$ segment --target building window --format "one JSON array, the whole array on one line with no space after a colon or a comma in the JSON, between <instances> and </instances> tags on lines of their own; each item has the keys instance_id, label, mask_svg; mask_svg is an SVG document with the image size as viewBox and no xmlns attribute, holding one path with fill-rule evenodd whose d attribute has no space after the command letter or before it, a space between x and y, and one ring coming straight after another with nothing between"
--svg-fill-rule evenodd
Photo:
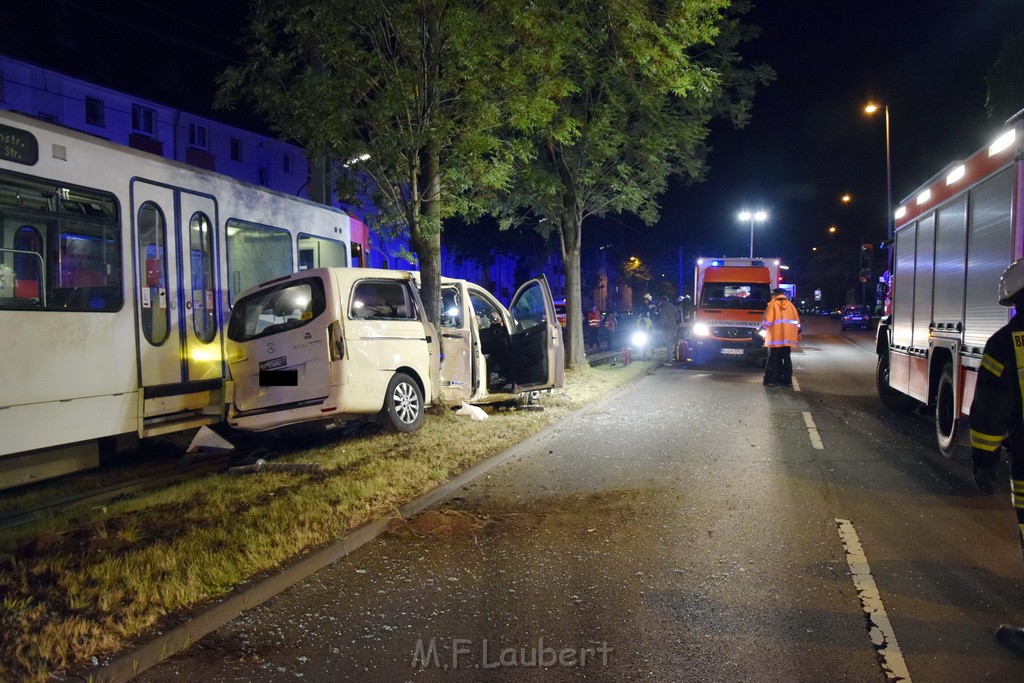
<instances>
[{"instance_id":1,"label":"building window","mask_svg":"<svg viewBox=\"0 0 1024 683\"><path fill-rule=\"evenodd\" d=\"M289 174L292 172L291 167L291 158L289 154L283 154L283 169L284 173Z\"/></svg>"},{"instance_id":2,"label":"building window","mask_svg":"<svg viewBox=\"0 0 1024 683\"><path fill-rule=\"evenodd\" d=\"M0 69L0 102L5 102L5 89L4 84L5 86L4 72Z\"/></svg>"},{"instance_id":3,"label":"building window","mask_svg":"<svg viewBox=\"0 0 1024 683\"><path fill-rule=\"evenodd\" d=\"M240 162L243 160L242 155L242 142L240 139L232 137L230 143L231 160Z\"/></svg>"},{"instance_id":4,"label":"building window","mask_svg":"<svg viewBox=\"0 0 1024 683\"><path fill-rule=\"evenodd\" d=\"M205 125L194 123L189 123L189 142L190 146L198 148L205 149L208 147L208 129Z\"/></svg>"},{"instance_id":5,"label":"building window","mask_svg":"<svg viewBox=\"0 0 1024 683\"><path fill-rule=\"evenodd\" d=\"M104 102L99 99L86 96L85 100L86 116L86 123L93 126L101 127L105 126L105 111Z\"/></svg>"},{"instance_id":6,"label":"building window","mask_svg":"<svg viewBox=\"0 0 1024 683\"><path fill-rule=\"evenodd\" d=\"M132 127L133 131L152 136L155 130L155 111L151 108L146 107L139 105L132 105Z\"/></svg>"},{"instance_id":7,"label":"building window","mask_svg":"<svg viewBox=\"0 0 1024 683\"><path fill-rule=\"evenodd\" d=\"M258 167L258 183L263 186L267 186L268 180L268 173L266 167Z\"/></svg>"}]
</instances>

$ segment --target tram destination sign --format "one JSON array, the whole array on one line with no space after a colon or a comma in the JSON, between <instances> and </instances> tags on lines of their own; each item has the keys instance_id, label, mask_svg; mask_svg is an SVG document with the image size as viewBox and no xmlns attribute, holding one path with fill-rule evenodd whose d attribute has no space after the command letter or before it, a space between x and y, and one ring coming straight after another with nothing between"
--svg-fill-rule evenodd
<instances>
[{"instance_id":1,"label":"tram destination sign","mask_svg":"<svg viewBox=\"0 0 1024 683\"><path fill-rule=\"evenodd\" d=\"M30 132L0 124L0 159L26 165L35 165L38 160L38 143L36 139Z\"/></svg>"}]
</instances>

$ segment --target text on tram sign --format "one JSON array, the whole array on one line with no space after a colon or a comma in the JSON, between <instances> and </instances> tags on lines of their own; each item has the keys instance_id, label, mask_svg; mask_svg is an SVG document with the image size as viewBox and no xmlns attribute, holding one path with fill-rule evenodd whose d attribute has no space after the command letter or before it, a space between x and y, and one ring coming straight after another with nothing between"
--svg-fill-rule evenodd
<instances>
[{"instance_id":1,"label":"text on tram sign","mask_svg":"<svg viewBox=\"0 0 1024 683\"><path fill-rule=\"evenodd\" d=\"M38 160L38 143L35 137L29 132L7 126L0 125L0 159L27 165L34 165Z\"/></svg>"}]
</instances>

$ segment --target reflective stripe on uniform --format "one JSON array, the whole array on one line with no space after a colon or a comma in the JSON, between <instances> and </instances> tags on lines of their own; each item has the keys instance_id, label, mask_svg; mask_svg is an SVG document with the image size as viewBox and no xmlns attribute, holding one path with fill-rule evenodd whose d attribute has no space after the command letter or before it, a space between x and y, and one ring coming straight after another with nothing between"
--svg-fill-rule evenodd
<instances>
[{"instance_id":1,"label":"reflective stripe on uniform","mask_svg":"<svg viewBox=\"0 0 1024 683\"><path fill-rule=\"evenodd\" d=\"M1011 479L1011 500L1015 508L1020 509L1024 509L1024 481Z\"/></svg>"},{"instance_id":2,"label":"reflective stripe on uniform","mask_svg":"<svg viewBox=\"0 0 1024 683\"><path fill-rule=\"evenodd\" d=\"M981 367L989 371L998 378L1001 377L1004 370L1004 365L993 358L993 357L985 353L981 363Z\"/></svg>"},{"instance_id":3,"label":"reflective stripe on uniform","mask_svg":"<svg viewBox=\"0 0 1024 683\"><path fill-rule=\"evenodd\" d=\"M994 451L999 448L1003 440L1003 436L995 436L982 433L971 428L970 433L972 447L986 451Z\"/></svg>"},{"instance_id":4,"label":"reflective stripe on uniform","mask_svg":"<svg viewBox=\"0 0 1024 683\"><path fill-rule=\"evenodd\" d=\"M1024 332L1013 332L1012 337L1013 337L1016 365L1018 372L1018 384L1020 395L1024 395L1024 377L1021 376L1021 370L1024 369Z\"/></svg>"}]
</instances>

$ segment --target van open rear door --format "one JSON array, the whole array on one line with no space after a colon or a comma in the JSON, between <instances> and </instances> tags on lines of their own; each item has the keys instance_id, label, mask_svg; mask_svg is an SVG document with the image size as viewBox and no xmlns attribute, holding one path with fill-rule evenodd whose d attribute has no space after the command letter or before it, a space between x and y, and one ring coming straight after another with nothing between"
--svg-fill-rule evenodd
<instances>
[{"instance_id":1,"label":"van open rear door","mask_svg":"<svg viewBox=\"0 0 1024 683\"><path fill-rule=\"evenodd\" d=\"M518 289L509 309L513 320L511 364L513 371L513 379L517 391L529 391L562 387L564 383L564 348L561 337L561 331L552 295L546 277L542 275L525 283Z\"/></svg>"}]
</instances>

